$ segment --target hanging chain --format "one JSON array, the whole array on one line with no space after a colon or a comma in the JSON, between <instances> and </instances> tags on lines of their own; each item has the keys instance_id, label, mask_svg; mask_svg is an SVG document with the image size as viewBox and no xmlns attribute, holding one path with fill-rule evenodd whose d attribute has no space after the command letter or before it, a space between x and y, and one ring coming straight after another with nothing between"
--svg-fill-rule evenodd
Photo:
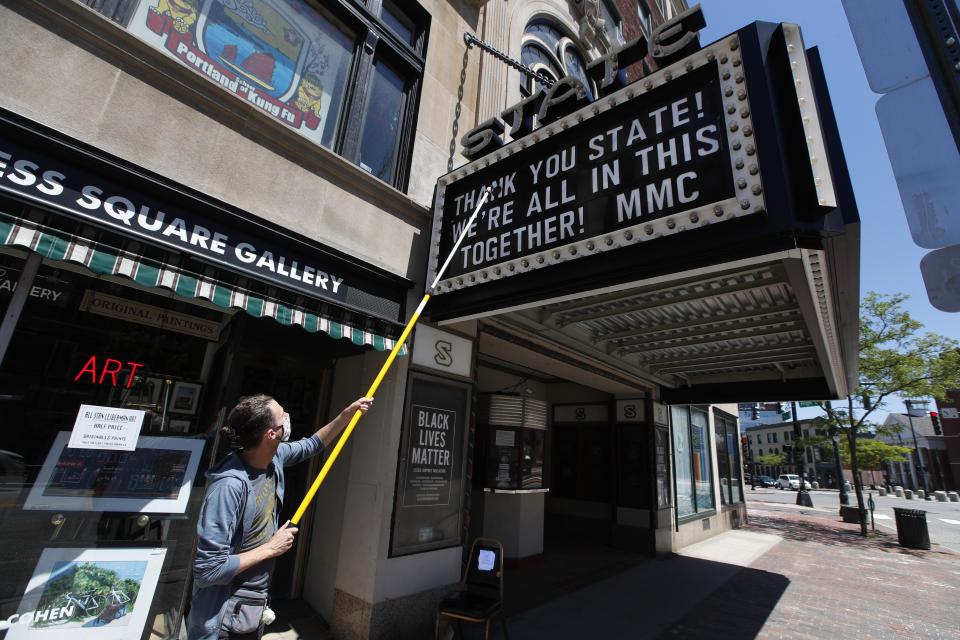
<instances>
[{"instance_id":1,"label":"hanging chain","mask_svg":"<svg viewBox=\"0 0 960 640\"><path fill-rule=\"evenodd\" d=\"M464 40L468 48L475 44L495 57L518 70L522 73L542 84L548 88L555 84L553 80L535 71L510 57L477 38L468 32L464 32Z\"/></svg>"}]
</instances>

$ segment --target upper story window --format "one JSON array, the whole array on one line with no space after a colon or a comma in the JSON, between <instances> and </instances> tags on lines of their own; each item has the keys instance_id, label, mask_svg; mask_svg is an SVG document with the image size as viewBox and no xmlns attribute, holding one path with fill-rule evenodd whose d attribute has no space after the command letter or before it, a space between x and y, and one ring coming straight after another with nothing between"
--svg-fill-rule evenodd
<instances>
[{"instance_id":1,"label":"upper story window","mask_svg":"<svg viewBox=\"0 0 960 640\"><path fill-rule=\"evenodd\" d=\"M122 13L116 3L82 0L126 26L128 30L181 63L220 85L225 91L255 107L267 117L282 122L313 143L326 147L400 190L407 187L416 113L424 67L429 16L417 3L388 0L194 0L124 0Z\"/></svg>"},{"instance_id":2,"label":"upper story window","mask_svg":"<svg viewBox=\"0 0 960 640\"><path fill-rule=\"evenodd\" d=\"M646 0L638 0L638 16L641 28L645 35L649 36L652 32L652 13L647 5Z\"/></svg>"},{"instance_id":3,"label":"upper story window","mask_svg":"<svg viewBox=\"0 0 960 640\"><path fill-rule=\"evenodd\" d=\"M611 43L615 46L618 44L622 45L626 42L623 35L623 20L617 8L612 0L602 0L600 3L601 14L605 22L605 30L609 37Z\"/></svg>"},{"instance_id":4,"label":"upper story window","mask_svg":"<svg viewBox=\"0 0 960 640\"><path fill-rule=\"evenodd\" d=\"M521 52L521 62L535 71L555 81L565 76L574 76L583 83L591 100L594 94L593 85L586 73L587 64L583 55L572 39L564 33L560 26L549 20L540 18L533 21L525 28ZM537 90L543 88L541 84L524 75L521 88L523 95L531 95Z\"/></svg>"}]
</instances>

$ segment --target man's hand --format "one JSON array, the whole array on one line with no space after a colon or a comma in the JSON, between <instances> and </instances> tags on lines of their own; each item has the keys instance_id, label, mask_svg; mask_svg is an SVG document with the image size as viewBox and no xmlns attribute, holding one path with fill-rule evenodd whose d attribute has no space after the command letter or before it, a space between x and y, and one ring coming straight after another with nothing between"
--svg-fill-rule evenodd
<instances>
[{"instance_id":1,"label":"man's hand","mask_svg":"<svg viewBox=\"0 0 960 640\"><path fill-rule=\"evenodd\" d=\"M344 415L349 418L358 410L365 413L371 406L374 399L371 397L361 397L346 408L342 413Z\"/></svg>"},{"instance_id":2,"label":"man's hand","mask_svg":"<svg viewBox=\"0 0 960 640\"><path fill-rule=\"evenodd\" d=\"M298 527L291 525L289 519L267 542L248 551L238 554L239 564L235 573L239 574L261 562L282 555L292 547L295 535L298 531Z\"/></svg>"},{"instance_id":3,"label":"man's hand","mask_svg":"<svg viewBox=\"0 0 960 640\"><path fill-rule=\"evenodd\" d=\"M366 412L371 406L373 401L373 397L361 397L352 403L347 407L333 420L325 426L318 429L317 434L325 446L329 446L331 443L347 425L357 411Z\"/></svg>"},{"instance_id":4,"label":"man's hand","mask_svg":"<svg viewBox=\"0 0 960 640\"><path fill-rule=\"evenodd\" d=\"M298 532L298 528L290 524L289 519L283 526L279 528L271 538L264 546L268 557L276 557L281 555L290 549L293 543L295 534Z\"/></svg>"}]
</instances>

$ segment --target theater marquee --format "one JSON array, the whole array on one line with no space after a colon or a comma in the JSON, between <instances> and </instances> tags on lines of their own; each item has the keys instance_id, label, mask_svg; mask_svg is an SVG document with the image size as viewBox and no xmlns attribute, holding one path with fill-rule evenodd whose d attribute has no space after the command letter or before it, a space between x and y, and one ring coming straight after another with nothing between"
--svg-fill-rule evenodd
<instances>
[{"instance_id":1,"label":"theater marquee","mask_svg":"<svg viewBox=\"0 0 960 640\"><path fill-rule=\"evenodd\" d=\"M478 219L454 257L437 293L451 291L634 245L696 228L766 211L739 41L736 33L467 164L438 180L429 281L435 277L439 260L449 252L486 186L492 189L482 217Z\"/></svg>"}]
</instances>

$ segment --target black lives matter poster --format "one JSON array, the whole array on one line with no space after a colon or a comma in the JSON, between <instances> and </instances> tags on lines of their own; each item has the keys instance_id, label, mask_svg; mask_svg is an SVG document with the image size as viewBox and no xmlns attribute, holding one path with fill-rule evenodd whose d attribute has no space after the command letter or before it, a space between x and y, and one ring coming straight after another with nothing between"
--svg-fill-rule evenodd
<instances>
[{"instance_id":1,"label":"black lives matter poster","mask_svg":"<svg viewBox=\"0 0 960 640\"><path fill-rule=\"evenodd\" d=\"M411 412L409 421L410 433L410 445L408 450L406 482L407 488L404 498L404 506L427 505L449 505L451 497L453 464L458 415L456 411L437 407L415 404L410 407Z\"/></svg>"},{"instance_id":2,"label":"black lives matter poster","mask_svg":"<svg viewBox=\"0 0 960 640\"><path fill-rule=\"evenodd\" d=\"M464 465L466 430L469 424L470 384L414 371L409 379L401 446L398 488L395 505L392 553L398 555L457 545L461 542L462 507L464 490Z\"/></svg>"},{"instance_id":3,"label":"black lives matter poster","mask_svg":"<svg viewBox=\"0 0 960 640\"><path fill-rule=\"evenodd\" d=\"M474 174L450 184L444 193L444 220L439 255L447 255L487 186L493 187L482 218L476 221L451 263L446 276L456 276L663 217L706 206L733 196L734 192L717 64L713 63L690 72L665 85L621 103L602 114L541 141Z\"/></svg>"}]
</instances>

